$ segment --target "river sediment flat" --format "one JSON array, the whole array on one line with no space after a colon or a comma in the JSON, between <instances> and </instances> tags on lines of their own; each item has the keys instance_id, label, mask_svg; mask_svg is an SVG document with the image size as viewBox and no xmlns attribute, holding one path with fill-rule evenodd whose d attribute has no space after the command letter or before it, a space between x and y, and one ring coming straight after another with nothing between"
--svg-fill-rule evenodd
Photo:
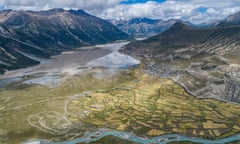
<instances>
[{"instance_id":1,"label":"river sediment flat","mask_svg":"<svg viewBox=\"0 0 240 144\"><path fill-rule=\"evenodd\" d=\"M27 84L36 84L47 85L51 86L60 82L58 81L65 80L67 77L79 74L89 73L94 68L103 68L99 71L97 71L96 76L101 77L107 76L106 72L113 76L115 70L119 68L126 67L138 64L140 62L128 56L121 54L117 51L124 45L128 42L121 42L119 43L114 43L89 47L78 48L72 51L67 51L60 54L61 55L52 56L50 60L44 60L44 62L36 66L6 72L4 75L0 75L0 84L1 82L0 88L13 82L18 82L20 81ZM96 72L96 70L93 71Z\"/></svg>"}]
</instances>

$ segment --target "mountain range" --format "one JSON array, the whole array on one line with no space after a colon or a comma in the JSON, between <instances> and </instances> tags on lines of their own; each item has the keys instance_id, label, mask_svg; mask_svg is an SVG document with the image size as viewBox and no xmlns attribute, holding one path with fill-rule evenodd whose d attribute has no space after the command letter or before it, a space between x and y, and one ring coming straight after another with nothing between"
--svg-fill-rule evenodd
<instances>
[{"instance_id":1,"label":"mountain range","mask_svg":"<svg viewBox=\"0 0 240 144\"><path fill-rule=\"evenodd\" d=\"M144 17L135 18L127 20L107 20L123 31L128 34L138 38L149 37L157 35L163 32L168 29L174 24L177 22L186 24L187 25L194 27L202 28L206 28L219 26L232 25L239 25L240 23L239 21L240 17L240 12L237 13L229 16L225 19L221 20L215 20L203 23L198 24L194 24L190 22L176 19L171 19L167 20L157 19L144 18Z\"/></svg>"},{"instance_id":2,"label":"mountain range","mask_svg":"<svg viewBox=\"0 0 240 144\"><path fill-rule=\"evenodd\" d=\"M135 37L148 37L156 35L164 31L172 26L172 25L177 21L172 19L172 20L165 21L158 19L140 18L133 18L135 19L125 20L111 20L110 22L126 33Z\"/></svg>"},{"instance_id":3,"label":"mountain range","mask_svg":"<svg viewBox=\"0 0 240 144\"><path fill-rule=\"evenodd\" d=\"M142 60L145 64L145 71L154 75L170 78L178 83L186 89L190 93L198 97L209 98L213 98L240 103L240 56L239 58L240 50L240 20L239 13L232 15L210 27L202 28L193 27L179 22L175 23L172 27L160 34L142 41L136 41L128 44L122 52L133 56Z\"/></svg>"},{"instance_id":4,"label":"mountain range","mask_svg":"<svg viewBox=\"0 0 240 144\"><path fill-rule=\"evenodd\" d=\"M110 23L106 21L91 15L81 10L73 10L55 9L50 10L34 12L36 11L20 11L8 10L0 11L0 72L28 66L33 65L39 63L36 57L45 58L49 58L51 55L58 54L62 51L81 46L100 44L129 38L129 36Z\"/></svg>"},{"instance_id":5,"label":"mountain range","mask_svg":"<svg viewBox=\"0 0 240 144\"><path fill-rule=\"evenodd\" d=\"M169 28L174 24L177 22L181 22L186 24L189 25L193 25L191 26L195 25L189 22L180 20L172 19L164 21L165 20L159 19L141 18L132 18L134 19L124 20L109 20L109 22L110 22L123 31L128 34L138 38L149 37L154 36L161 33Z\"/></svg>"}]
</instances>

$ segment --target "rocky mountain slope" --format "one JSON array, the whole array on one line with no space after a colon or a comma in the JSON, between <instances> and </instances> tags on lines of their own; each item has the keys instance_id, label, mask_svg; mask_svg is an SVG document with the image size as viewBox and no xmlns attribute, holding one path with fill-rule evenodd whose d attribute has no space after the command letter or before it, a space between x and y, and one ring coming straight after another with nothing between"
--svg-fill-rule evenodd
<instances>
[{"instance_id":1,"label":"rocky mountain slope","mask_svg":"<svg viewBox=\"0 0 240 144\"><path fill-rule=\"evenodd\" d=\"M189 92L198 97L220 99L240 103L240 56L239 58L240 50L240 26L230 24L225 26L209 28L194 28L181 23L176 23L169 29L161 34L142 41L136 41L127 45L122 52L132 55L142 60L145 64L145 71L154 75L171 78L181 85Z\"/></svg>"},{"instance_id":2,"label":"rocky mountain slope","mask_svg":"<svg viewBox=\"0 0 240 144\"><path fill-rule=\"evenodd\" d=\"M43 51L45 50L38 48L37 48L27 44L14 39L8 38L2 35L0 35L0 73L2 73L7 70L10 70L24 67L40 63L37 61L37 57L45 58L49 58L49 54Z\"/></svg>"},{"instance_id":3,"label":"rocky mountain slope","mask_svg":"<svg viewBox=\"0 0 240 144\"><path fill-rule=\"evenodd\" d=\"M51 9L53 10L35 12L31 11L16 11L10 10L0 11L0 56L1 54L0 63L0 72L25 66L38 63L28 55L32 55L42 57L47 57L50 55L57 54L62 51L81 46L98 44L110 42L123 39L127 39L130 37L110 23L105 21L101 19L88 14L81 10L71 10L67 11L62 9Z\"/></svg>"}]
</instances>

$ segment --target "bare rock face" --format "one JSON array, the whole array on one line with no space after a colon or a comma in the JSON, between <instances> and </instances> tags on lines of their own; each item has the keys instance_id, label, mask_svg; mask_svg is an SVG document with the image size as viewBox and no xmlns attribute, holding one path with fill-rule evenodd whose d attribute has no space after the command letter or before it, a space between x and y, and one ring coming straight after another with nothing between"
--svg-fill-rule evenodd
<instances>
[{"instance_id":1,"label":"bare rock face","mask_svg":"<svg viewBox=\"0 0 240 144\"><path fill-rule=\"evenodd\" d=\"M171 78L182 86L190 93L201 98L212 98L225 100L240 103L240 56L239 58L240 50L240 25L233 25L219 26L208 28L194 28L181 23L176 23L169 29L161 34L142 41L136 41L125 46L122 52L143 60L145 64L145 71L153 75L169 78Z\"/></svg>"},{"instance_id":2,"label":"bare rock face","mask_svg":"<svg viewBox=\"0 0 240 144\"><path fill-rule=\"evenodd\" d=\"M105 21L101 19L88 14L81 10L71 10L67 11L62 9L51 9L53 10L35 12L33 11L14 11L12 10L0 11L0 73L6 70L14 69L31 65L38 63L38 61L31 59L32 56L43 57L47 58L51 55L57 54L62 51L70 49L75 47L98 44L111 42L116 40L129 39L128 35L123 32L110 23Z\"/></svg>"}]
</instances>

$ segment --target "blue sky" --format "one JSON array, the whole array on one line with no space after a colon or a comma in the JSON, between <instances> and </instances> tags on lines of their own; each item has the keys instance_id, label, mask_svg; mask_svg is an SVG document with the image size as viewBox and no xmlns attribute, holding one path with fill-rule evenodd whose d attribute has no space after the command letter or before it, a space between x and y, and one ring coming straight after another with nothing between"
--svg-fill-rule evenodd
<instances>
[{"instance_id":1,"label":"blue sky","mask_svg":"<svg viewBox=\"0 0 240 144\"><path fill-rule=\"evenodd\" d=\"M125 20L133 18L142 17L167 20L172 19L180 19L194 23L200 23L223 19L228 16L235 13L240 11L240 4L239 0L0 0L0 9L30 10L45 10L53 8L78 9L82 9L96 16L106 19L110 19Z\"/></svg>"},{"instance_id":2,"label":"blue sky","mask_svg":"<svg viewBox=\"0 0 240 144\"><path fill-rule=\"evenodd\" d=\"M207 12L208 8L204 7L199 7L198 10L200 13L204 13Z\"/></svg>"}]
</instances>

